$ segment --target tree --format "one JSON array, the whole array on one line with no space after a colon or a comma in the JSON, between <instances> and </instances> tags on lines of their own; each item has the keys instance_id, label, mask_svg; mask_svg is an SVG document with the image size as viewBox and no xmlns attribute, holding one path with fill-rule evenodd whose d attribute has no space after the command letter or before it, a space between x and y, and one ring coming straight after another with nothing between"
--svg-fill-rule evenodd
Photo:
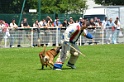
<instances>
[{"instance_id":1,"label":"tree","mask_svg":"<svg viewBox=\"0 0 124 82\"><path fill-rule=\"evenodd\" d=\"M44 11L46 13L55 13L53 12L58 13L64 13L68 12L73 13L78 13L83 12L81 11L87 7L86 4L86 0L49 0L47 3L46 0L42 0L42 9L41 7L42 11Z\"/></svg>"},{"instance_id":2,"label":"tree","mask_svg":"<svg viewBox=\"0 0 124 82\"><path fill-rule=\"evenodd\" d=\"M0 13L20 13L21 11L21 10L23 3L24 0L1 0L0 3ZM30 8L36 8L37 6L37 0L26 0L25 7L24 8L24 12L28 12Z\"/></svg>"},{"instance_id":3,"label":"tree","mask_svg":"<svg viewBox=\"0 0 124 82\"><path fill-rule=\"evenodd\" d=\"M95 3L103 5L124 5L124 0L94 0L95 2Z\"/></svg>"},{"instance_id":4,"label":"tree","mask_svg":"<svg viewBox=\"0 0 124 82\"><path fill-rule=\"evenodd\" d=\"M81 11L87 7L86 4L86 0L41 0L41 12L44 13L68 13L66 12L73 13L78 13L83 12ZM21 11L21 10L23 3L24 0L0 0L0 13L20 13ZM29 9L33 8L34 9L38 9L38 0L26 0L25 6L24 8L24 12L25 12L27 13Z\"/></svg>"}]
</instances>

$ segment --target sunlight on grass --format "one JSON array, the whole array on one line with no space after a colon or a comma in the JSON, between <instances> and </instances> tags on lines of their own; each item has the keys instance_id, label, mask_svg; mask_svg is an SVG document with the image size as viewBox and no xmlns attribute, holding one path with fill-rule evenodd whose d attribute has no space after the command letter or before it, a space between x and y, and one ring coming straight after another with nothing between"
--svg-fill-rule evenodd
<instances>
[{"instance_id":1,"label":"sunlight on grass","mask_svg":"<svg viewBox=\"0 0 124 82\"><path fill-rule=\"evenodd\" d=\"M81 54L76 64L77 69L74 70L69 68L66 66L67 60L63 66L63 70L61 71L59 71L51 70L49 67L44 70L40 70L41 66L38 55L39 53L42 49L42 47L28 48L14 48L0 49L0 82L62 82L60 81L67 82L124 82L124 59L124 46L123 44L120 44L116 45L101 45L85 46L81 46L79 47L82 53L83 53L87 56L84 58ZM49 47L46 49L50 49L52 47Z\"/></svg>"}]
</instances>

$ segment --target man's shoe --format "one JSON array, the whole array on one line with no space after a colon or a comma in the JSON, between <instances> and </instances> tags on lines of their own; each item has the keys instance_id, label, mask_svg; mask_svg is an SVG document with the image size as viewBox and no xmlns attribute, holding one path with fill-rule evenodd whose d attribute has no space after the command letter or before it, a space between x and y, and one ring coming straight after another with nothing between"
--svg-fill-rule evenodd
<instances>
[{"instance_id":1,"label":"man's shoe","mask_svg":"<svg viewBox=\"0 0 124 82\"><path fill-rule=\"evenodd\" d=\"M62 63L59 62L58 64L58 62L54 64L53 69L54 70L61 70L62 68Z\"/></svg>"},{"instance_id":2,"label":"man's shoe","mask_svg":"<svg viewBox=\"0 0 124 82\"><path fill-rule=\"evenodd\" d=\"M71 67L72 69L76 69L76 66L75 68L74 64L69 63L65 66Z\"/></svg>"}]
</instances>

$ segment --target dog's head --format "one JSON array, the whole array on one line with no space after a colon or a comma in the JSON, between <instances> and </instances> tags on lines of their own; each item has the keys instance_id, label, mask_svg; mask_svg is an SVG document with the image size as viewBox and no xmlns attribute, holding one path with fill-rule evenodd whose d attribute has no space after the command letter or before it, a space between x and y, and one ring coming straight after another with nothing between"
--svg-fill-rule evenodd
<instances>
[{"instance_id":1,"label":"dog's head","mask_svg":"<svg viewBox=\"0 0 124 82\"><path fill-rule=\"evenodd\" d=\"M62 48L62 46L59 46L54 48L57 53L58 54Z\"/></svg>"}]
</instances>

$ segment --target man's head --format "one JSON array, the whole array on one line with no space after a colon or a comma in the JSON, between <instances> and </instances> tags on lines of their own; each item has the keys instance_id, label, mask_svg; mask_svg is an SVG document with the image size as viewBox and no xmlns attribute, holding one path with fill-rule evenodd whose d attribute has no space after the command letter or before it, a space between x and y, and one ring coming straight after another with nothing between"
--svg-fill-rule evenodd
<instances>
[{"instance_id":1,"label":"man's head","mask_svg":"<svg viewBox=\"0 0 124 82\"><path fill-rule=\"evenodd\" d=\"M35 22L37 25L39 21L37 20Z\"/></svg>"},{"instance_id":2,"label":"man's head","mask_svg":"<svg viewBox=\"0 0 124 82\"><path fill-rule=\"evenodd\" d=\"M105 21L109 20L107 19L109 18L105 17Z\"/></svg>"},{"instance_id":3,"label":"man's head","mask_svg":"<svg viewBox=\"0 0 124 82\"><path fill-rule=\"evenodd\" d=\"M27 18L24 18L23 21L26 22L27 20Z\"/></svg>"},{"instance_id":4,"label":"man's head","mask_svg":"<svg viewBox=\"0 0 124 82\"><path fill-rule=\"evenodd\" d=\"M111 17L109 20L111 23L113 21Z\"/></svg>"},{"instance_id":5,"label":"man's head","mask_svg":"<svg viewBox=\"0 0 124 82\"><path fill-rule=\"evenodd\" d=\"M119 20L119 17L116 17L116 20Z\"/></svg>"},{"instance_id":6,"label":"man's head","mask_svg":"<svg viewBox=\"0 0 124 82\"><path fill-rule=\"evenodd\" d=\"M12 22L15 23L15 19L12 19Z\"/></svg>"}]
</instances>

